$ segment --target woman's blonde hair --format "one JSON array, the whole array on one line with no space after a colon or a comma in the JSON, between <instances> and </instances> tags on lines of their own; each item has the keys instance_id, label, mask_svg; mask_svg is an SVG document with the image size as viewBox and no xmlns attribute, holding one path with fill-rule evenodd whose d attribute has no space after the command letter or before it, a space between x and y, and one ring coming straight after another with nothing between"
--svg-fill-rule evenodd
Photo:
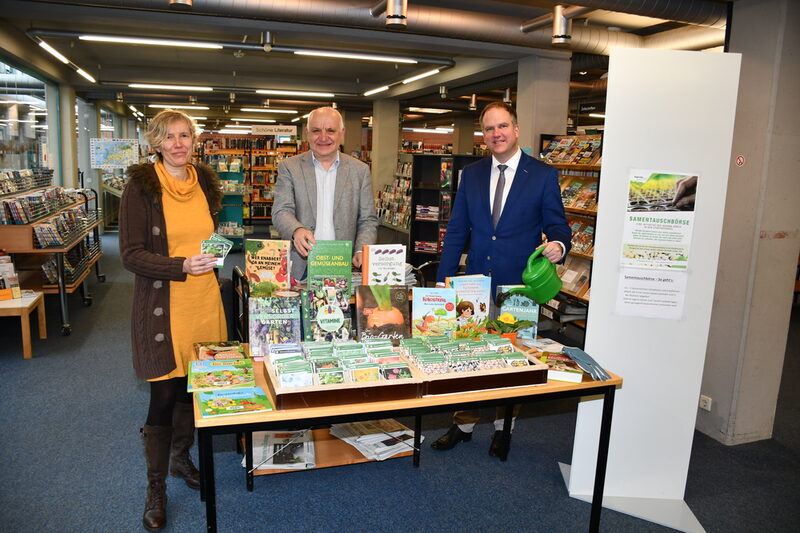
<instances>
[{"instance_id":1,"label":"woman's blonde hair","mask_svg":"<svg viewBox=\"0 0 800 533\"><path fill-rule=\"evenodd\" d=\"M145 134L145 138L152 149L156 152L160 160L162 156L159 150L166 139L168 135L168 129L170 124L175 121L183 121L188 124L192 137L192 144L194 144L197 138L196 125L193 119L185 113L180 111L169 109L164 109L149 121L147 130Z\"/></svg>"}]
</instances>

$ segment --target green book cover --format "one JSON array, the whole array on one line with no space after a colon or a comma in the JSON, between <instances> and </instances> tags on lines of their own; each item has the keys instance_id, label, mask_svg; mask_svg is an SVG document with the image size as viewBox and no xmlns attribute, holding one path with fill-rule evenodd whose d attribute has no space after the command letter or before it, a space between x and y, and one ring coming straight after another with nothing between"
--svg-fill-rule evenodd
<instances>
[{"instance_id":1,"label":"green book cover","mask_svg":"<svg viewBox=\"0 0 800 533\"><path fill-rule=\"evenodd\" d=\"M260 387L247 387L249 388L197 393L197 398L199 410L203 418L271 411L273 407L269 399Z\"/></svg>"},{"instance_id":2,"label":"green book cover","mask_svg":"<svg viewBox=\"0 0 800 533\"><path fill-rule=\"evenodd\" d=\"M344 290L347 299L352 295L351 285L352 279L352 241L317 241L308 255L307 271L308 289L315 290L326 288L332 288Z\"/></svg>"},{"instance_id":3,"label":"green book cover","mask_svg":"<svg viewBox=\"0 0 800 533\"><path fill-rule=\"evenodd\" d=\"M255 379L252 366L252 359L241 359L230 361L216 361L212 360L198 361L192 361L189 368L188 385L187 392L203 392L250 387L255 386Z\"/></svg>"}]
</instances>

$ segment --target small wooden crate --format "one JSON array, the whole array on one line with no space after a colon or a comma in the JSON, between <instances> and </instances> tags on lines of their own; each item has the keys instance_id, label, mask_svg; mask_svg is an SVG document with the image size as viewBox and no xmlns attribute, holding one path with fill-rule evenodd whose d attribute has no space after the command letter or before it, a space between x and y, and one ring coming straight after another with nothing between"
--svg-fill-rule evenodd
<instances>
[{"instance_id":1,"label":"small wooden crate","mask_svg":"<svg viewBox=\"0 0 800 533\"><path fill-rule=\"evenodd\" d=\"M312 407L321 407L345 404L355 404L359 403L417 398L421 393L422 375L414 365L408 364L413 377L399 380L384 380L375 382L320 385L301 387L280 387L278 379L268 358L264 358L265 378L271 394L275 400L277 409L288 409ZM401 357L402 361L408 363L406 359Z\"/></svg>"}]
</instances>

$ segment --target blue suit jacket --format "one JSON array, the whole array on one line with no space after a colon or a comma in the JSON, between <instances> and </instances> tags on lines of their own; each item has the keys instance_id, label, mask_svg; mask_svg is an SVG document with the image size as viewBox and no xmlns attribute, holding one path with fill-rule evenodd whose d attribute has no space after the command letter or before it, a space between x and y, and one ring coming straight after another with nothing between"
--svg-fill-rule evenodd
<instances>
[{"instance_id":1,"label":"blue suit jacket","mask_svg":"<svg viewBox=\"0 0 800 533\"><path fill-rule=\"evenodd\" d=\"M541 233L545 234L550 241L561 241L568 253L571 242L571 230L566 220L556 169L523 153L497 227L493 230L489 195L490 189L491 156L466 166L463 170L450 221L446 233L436 281L444 281L445 277L455 275L461 255L469 243L466 274L484 274L492 277L492 291L495 295L497 285L522 283L521 275L526 266L528 257L542 242Z\"/></svg>"}]
</instances>

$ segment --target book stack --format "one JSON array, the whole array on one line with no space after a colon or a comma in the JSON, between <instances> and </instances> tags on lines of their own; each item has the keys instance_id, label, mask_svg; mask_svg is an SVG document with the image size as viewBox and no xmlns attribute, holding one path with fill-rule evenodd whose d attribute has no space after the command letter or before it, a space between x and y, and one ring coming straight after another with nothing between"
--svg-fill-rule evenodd
<instances>
[{"instance_id":1,"label":"book stack","mask_svg":"<svg viewBox=\"0 0 800 533\"><path fill-rule=\"evenodd\" d=\"M0 255L0 300L16 299L21 297L21 293L18 276L10 256L6 255Z\"/></svg>"},{"instance_id":2,"label":"book stack","mask_svg":"<svg viewBox=\"0 0 800 533\"><path fill-rule=\"evenodd\" d=\"M440 206L434 206L416 205L416 211L415 216L416 220L425 220L436 221L440 220Z\"/></svg>"},{"instance_id":3,"label":"book stack","mask_svg":"<svg viewBox=\"0 0 800 533\"><path fill-rule=\"evenodd\" d=\"M440 246L439 242L435 241L414 241L414 252L421 252L435 254L440 250Z\"/></svg>"}]
</instances>

